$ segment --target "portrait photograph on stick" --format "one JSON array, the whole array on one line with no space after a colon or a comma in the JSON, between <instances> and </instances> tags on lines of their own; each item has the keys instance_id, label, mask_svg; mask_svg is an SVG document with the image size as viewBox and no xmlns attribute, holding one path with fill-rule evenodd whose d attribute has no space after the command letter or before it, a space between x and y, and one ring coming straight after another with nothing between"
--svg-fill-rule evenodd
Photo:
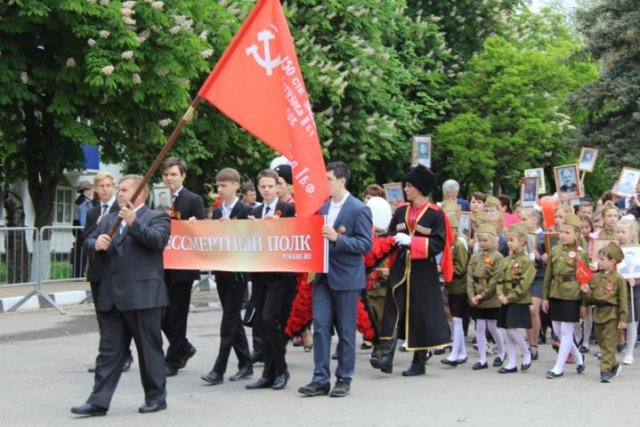
<instances>
[{"instance_id":1,"label":"portrait photograph on stick","mask_svg":"<svg viewBox=\"0 0 640 427\"><path fill-rule=\"evenodd\" d=\"M578 162L579 170L585 172L593 172L598 154L598 150L593 148L582 147L580 155Z\"/></svg>"},{"instance_id":2,"label":"portrait photograph on stick","mask_svg":"<svg viewBox=\"0 0 640 427\"><path fill-rule=\"evenodd\" d=\"M539 177L525 177L521 186L521 196L522 206L527 207L534 207L538 198L538 193Z\"/></svg>"},{"instance_id":3,"label":"portrait photograph on stick","mask_svg":"<svg viewBox=\"0 0 640 427\"><path fill-rule=\"evenodd\" d=\"M569 164L571 165L566 165L554 167L554 176L559 200L561 201L580 198L583 196L582 185L581 187L580 182L577 164Z\"/></svg>"},{"instance_id":4,"label":"portrait photograph on stick","mask_svg":"<svg viewBox=\"0 0 640 427\"><path fill-rule=\"evenodd\" d=\"M431 162L432 142L431 137L427 136L413 136L413 143L412 166L416 166L420 164L428 168L431 168Z\"/></svg>"},{"instance_id":5,"label":"portrait photograph on stick","mask_svg":"<svg viewBox=\"0 0 640 427\"><path fill-rule=\"evenodd\" d=\"M524 174L525 178L531 177L535 177L539 178L538 194L544 194L547 192L546 187L546 183L545 176L543 168L533 168L529 169L525 169Z\"/></svg>"},{"instance_id":6,"label":"portrait photograph on stick","mask_svg":"<svg viewBox=\"0 0 640 427\"><path fill-rule=\"evenodd\" d=\"M620 174L617 184L614 188L613 192L617 195L623 197L632 198L637 192L637 187L640 180L640 169L636 169L628 167L623 167Z\"/></svg>"},{"instance_id":7,"label":"portrait photograph on stick","mask_svg":"<svg viewBox=\"0 0 640 427\"><path fill-rule=\"evenodd\" d=\"M624 254L624 258L618 266L618 272L626 279L635 279L640 278L640 246L635 245L633 246L627 246L621 248Z\"/></svg>"},{"instance_id":8,"label":"portrait photograph on stick","mask_svg":"<svg viewBox=\"0 0 640 427\"><path fill-rule=\"evenodd\" d=\"M404 194L402 187L402 183L398 182L393 183L388 183L383 185L386 199L394 210L397 206L405 201Z\"/></svg>"}]
</instances>

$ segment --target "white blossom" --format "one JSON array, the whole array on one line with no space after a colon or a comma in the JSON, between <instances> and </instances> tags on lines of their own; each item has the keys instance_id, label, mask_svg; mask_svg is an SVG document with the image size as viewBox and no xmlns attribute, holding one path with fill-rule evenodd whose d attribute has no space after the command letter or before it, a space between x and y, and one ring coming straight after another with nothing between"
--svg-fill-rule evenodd
<instances>
[{"instance_id":1,"label":"white blossom","mask_svg":"<svg viewBox=\"0 0 640 427\"><path fill-rule=\"evenodd\" d=\"M108 6L110 4L110 0L100 0L100 4L104 6Z\"/></svg>"},{"instance_id":2,"label":"white blossom","mask_svg":"<svg viewBox=\"0 0 640 427\"><path fill-rule=\"evenodd\" d=\"M120 11L123 16L127 16L128 17L135 14L135 12L133 9L125 7L122 7Z\"/></svg>"},{"instance_id":3,"label":"white blossom","mask_svg":"<svg viewBox=\"0 0 640 427\"><path fill-rule=\"evenodd\" d=\"M211 57L213 53L213 49L207 49L200 52L201 56L206 59L207 58Z\"/></svg>"},{"instance_id":4,"label":"white blossom","mask_svg":"<svg viewBox=\"0 0 640 427\"><path fill-rule=\"evenodd\" d=\"M133 51L129 50L122 52L121 57L126 60L129 60L133 58Z\"/></svg>"},{"instance_id":5,"label":"white blossom","mask_svg":"<svg viewBox=\"0 0 640 427\"><path fill-rule=\"evenodd\" d=\"M153 9L160 11L163 8L164 4L162 1L154 1L151 5Z\"/></svg>"},{"instance_id":6,"label":"white blossom","mask_svg":"<svg viewBox=\"0 0 640 427\"><path fill-rule=\"evenodd\" d=\"M161 127L165 127L171 124L172 122L173 121L169 118L165 118L167 119L163 119L158 122Z\"/></svg>"},{"instance_id":7,"label":"white blossom","mask_svg":"<svg viewBox=\"0 0 640 427\"><path fill-rule=\"evenodd\" d=\"M203 40L206 40L208 36L208 31L205 30L201 32L198 37Z\"/></svg>"},{"instance_id":8,"label":"white blossom","mask_svg":"<svg viewBox=\"0 0 640 427\"><path fill-rule=\"evenodd\" d=\"M137 1L126 1L122 3L122 7L125 8L133 8L135 6L136 2Z\"/></svg>"},{"instance_id":9,"label":"white blossom","mask_svg":"<svg viewBox=\"0 0 640 427\"><path fill-rule=\"evenodd\" d=\"M90 47L91 47L95 46L96 42L94 39L90 38L89 38L87 42Z\"/></svg>"},{"instance_id":10,"label":"white blossom","mask_svg":"<svg viewBox=\"0 0 640 427\"><path fill-rule=\"evenodd\" d=\"M66 62L66 66L71 68L76 66L76 62L74 58L70 57L71 58L68 58Z\"/></svg>"},{"instance_id":11,"label":"white blossom","mask_svg":"<svg viewBox=\"0 0 640 427\"><path fill-rule=\"evenodd\" d=\"M107 75L111 75L113 72L115 68L113 65L110 65L103 67L101 70L103 74Z\"/></svg>"},{"instance_id":12,"label":"white blossom","mask_svg":"<svg viewBox=\"0 0 640 427\"><path fill-rule=\"evenodd\" d=\"M169 32L173 35L175 35L179 33L182 29L183 28L179 25L177 25L169 29Z\"/></svg>"},{"instance_id":13,"label":"white blossom","mask_svg":"<svg viewBox=\"0 0 640 427\"><path fill-rule=\"evenodd\" d=\"M125 17L122 18L124 24L134 26L132 25L136 25L136 20L133 19L125 16Z\"/></svg>"},{"instance_id":14,"label":"white blossom","mask_svg":"<svg viewBox=\"0 0 640 427\"><path fill-rule=\"evenodd\" d=\"M110 32L106 30L100 30L99 33L100 37L105 38L105 39L109 37L110 36Z\"/></svg>"},{"instance_id":15,"label":"white blossom","mask_svg":"<svg viewBox=\"0 0 640 427\"><path fill-rule=\"evenodd\" d=\"M141 43L148 39L150 35L150 31L149 30L145 30L137 36L137 41Z\"/></svg>"},{"instance_id":16,"label":"white blossom","mask_svg":"<svg viewBox=\"0 0 640 427\"><path fill-rule=\"evenodd\" d=\"M20 79L23 84L27 84L29 80L29 76L28 76L27 72L22 72L20 75Z\"/></svg>"},{"instance_id":17,"label":"white blossom","mask_svg":"<svg viewBox=\"0 0 640 427\"><path fill-rule=\"evenodd\" d=\"M177 81L180 86L188 86L190 82L189 79L185 78L179 78Z\"/></svg>"},{"instance_id":18,"label":"white blossom","mask_svg":"<svg viewBox=\"0 0 640 427\"><path fill-rule=\"evenodd\" d=\"M165 77L169 72L169 70L165 68L155 71L157 72L155 73L160 77Z\"/></svg>"},{"instance_id":19,"label":"white blossom","mask_svg":"<svg viewBox=\"0 0 640 427\"><path fill-rule=\"evenodd\" d=\"M141 84L142 81L140 75L136 73L132 75L132 82L135 84Z\"/></svg>"}]
</instances>

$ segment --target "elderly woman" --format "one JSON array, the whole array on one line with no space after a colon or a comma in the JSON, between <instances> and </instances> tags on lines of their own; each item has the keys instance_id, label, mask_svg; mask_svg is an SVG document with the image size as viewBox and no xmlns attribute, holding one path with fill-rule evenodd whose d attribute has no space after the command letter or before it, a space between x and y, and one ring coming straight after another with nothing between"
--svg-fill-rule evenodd
<instances>
[{"instance_id":1,"label":"elderly woman","mask_svg":"<svg viewBox=\"0 0 640 427\"><path fill-rule=\"evenodd\" d=\"M467 212L470 210L469 204L466 200L457 198L460 190L460 186L458 182L452 179L449 179L443 183L442 189L443 191L443 200L450 200L455 202L461 206L461 210Z\"/></svg>"}]
</instances>

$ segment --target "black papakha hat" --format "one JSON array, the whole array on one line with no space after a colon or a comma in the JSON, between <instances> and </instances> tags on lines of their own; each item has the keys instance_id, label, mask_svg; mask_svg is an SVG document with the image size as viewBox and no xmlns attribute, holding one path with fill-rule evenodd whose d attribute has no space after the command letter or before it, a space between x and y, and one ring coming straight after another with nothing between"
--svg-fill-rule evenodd
<instances>
[{"instance_id":1,"label":"black papakha hat","mask_svg":"<svg viewBox=\"0 0 640 427\"><path fill-rule=\"evenodd\" d=\"M431 170L422 165L419 165L412 168L403 178L403 185L408 182L421 192L423 196L429 196L437 184L437 177Z\"/></svg>"}]
</instances>

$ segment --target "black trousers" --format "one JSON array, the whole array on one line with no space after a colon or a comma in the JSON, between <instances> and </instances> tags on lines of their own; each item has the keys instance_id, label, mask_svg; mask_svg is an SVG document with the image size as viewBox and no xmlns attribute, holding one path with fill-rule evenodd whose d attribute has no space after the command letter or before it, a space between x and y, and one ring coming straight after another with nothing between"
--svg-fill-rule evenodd
<instances>
[{"instance_id":1,"label":"black trousers","mask_svg":"<svg viewBox=\"0 0 640 427\"><path fill-rule=\"evenodd\" d=\"M121 311L114 307L109 311L101 311L101 318L100 345L95 374L93 390L87 402L105 408L109 408L112 397L122 373L122 366L128 356L131 339L135 342L138 353L141 380L145 395L145 403L152 404L161 402L166 399L166 388L165 365L162 343L161 324L164 308L155 308L143 310Z\"/></svg>"},{"instance_id":2,"label":"black trousers","mask_svg":"<svg viewBox=\"0 0 640 427\"><path fill-rule=\"evenodd\" d=\"M172 282L166 279L166 286L168 293L169 306L166 309L166 313L162 322L162 330L166 336L169 343L166 356L166 364L178 368L186 357L192 345L186 338L187 324L191 298L192 281L186 282Z\"/></svg>"},{"instance_id":3,"label":"black trousers","mask_svg":"<svg viewBox=\"0 0 640 427\"><path fill-rule=\"evenodd\" d=\"M271 380L287 371L287 365L285 359L285 351L286 341L282 324L283 312L290 312L295 290L295 277L290 274L284 274L277 277L270 276L269 282L254 278L253 289L253 296L256 307L254 323L254 332L256 328L263 339L264 368L262 377Z\"/></svg>"},{"instance_id":4,"label":"black trousers","mask_svg":"<svg viewBox=\"0 0 640 427\"><path fill-rule=\"evenodd\" d=\"M94 302L94 306L96 314L96 318L99 332L100 336L102 335L102 327L101 318L103 312L97 309L97 304L99 292L99 282L90 282L90 286L91 290L92 298ZM127 347L127 358L132 358L132 355L130 347ZM97 364L97 357L96 359L96 366Z\"/></svg>"},{"instance_id":5,"label":"black trousers","mask_svg":"<svg viewBox=\"0 0 640 427\"><path fill-rule=\"evenodd\" d=\"M251 366L251 360L249 347L247 337L243 327L241 313L242 305L246 291L247 284L242 273L224 272L216 272L215 274L217 291L221 302L223 311L220 329L220 343L218 355L212 370L220 374L224 374L226 370L230 353L232 348L237 356L239 369L246 366Z\"/></svg>"}]
</instances>

